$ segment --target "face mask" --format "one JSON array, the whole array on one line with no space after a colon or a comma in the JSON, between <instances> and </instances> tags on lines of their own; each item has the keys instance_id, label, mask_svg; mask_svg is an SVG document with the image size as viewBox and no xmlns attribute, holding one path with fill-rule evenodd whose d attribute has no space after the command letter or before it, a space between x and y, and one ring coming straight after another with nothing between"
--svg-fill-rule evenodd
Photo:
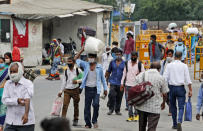
<instances>
[{"instance_id":1,"label":"face mask","mask_svg":"<svg viewBox=\"0 0 203 131\"><path fill-rule=\"evenodd\" d=\"M120 56L116 56L116 60L121 60L123 58Z\"/></svg>"},{"instance_id":2,"label":"face mask","mask_svg":"<svg viewBox=\"0 0 203 131\"><path fill-rule=\"evenodd\" d=\"M137 58L131 58L132 61L135 62L137 61Z\"/></svg>"},{"instance_id":3,"label":"face mask","mask_svg":"<svg viewBox=\"0 0 203 131\"><path fill-rule=\"evenodd\" d=\"M7 64L10 63L10 59L5 59L5 63Z\"/></svg>"},{"instance_id":4,"label":"face mask","mask_svg":"<svg viewBox=\"0 0 203 131\"><path fill-rule=\"evenodd\" d=\"M88 58L88 62L90 63L94 63L95 61L95 59L93 58Z\"/></svg>"},{"instance_id":5,"label":"face mask","mask_svg":"<svg viewBox=\"0 0 203 131\"><path fill-rule=\"evenodd\" d=\"M182 45L184 43L182 42L178 42L179 45Z\"/></svg>"},{"instance_id":6,"label":"face mask","mask_svg":"<svg viewBox=\"0 0 203 131\"><path fill-rule=\"evenodd\" d=\"M3 63L2 63L0 64L0 68L2 68L6 65Z\"/></svg>"},{"instance_id":7,"label":"face mask","mask_svg":"<svg viewBox=\"0 0 203 131\"><path fill-rule=\"evenodd\" d=\"M116 59L116 57L115 53L112 53L113 60L114 59Z\"/></svg>"},{"instance_id":8,"label":"face mask","mask_svg":"<svg viewBox=\"0 0 203 131\"><path fill-rule=\"evenodd\" d=\"M152 39L151 41L150 39L150 43L153 43Z\"/></svg>"},{"instance_id":9,"label":"face mask","mask_svg":"<svg viewBox=\"0 0 203 131\"><path fill-rule=\"evenodd\" d=\"M172 62L173 58L171 57L166 57L166 61L169 63Z\"/></svg>"},{"instance_id":10,"label":"face mask","mask_svg":"<svg viewBox=\"0 0 203 131\"><path fill-rule=\"evenodd\" d=\"M11 81L15 82L19 82L21 77L18 73L14 73L10 75L10 77Z\"/></svg>"},{"instance_id":11,"label":"face mask","mask_svg":"<svg viewBox=\"0 0 203 131\"><path fill-rule=\"evenodd\" d=\"M73 66L73 64L67 64L69 68L72 68Z\"/></svg>"}]
</instances>

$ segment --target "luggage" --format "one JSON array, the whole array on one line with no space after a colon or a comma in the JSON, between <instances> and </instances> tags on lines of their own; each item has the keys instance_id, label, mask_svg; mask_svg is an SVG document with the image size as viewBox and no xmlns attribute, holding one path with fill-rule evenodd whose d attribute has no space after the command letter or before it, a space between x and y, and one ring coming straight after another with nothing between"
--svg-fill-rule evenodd
<instances>
[{"instance_id":1,"label":"luggage","mask_svg":"<svg viewBox=\"0 0 203 131\"><path fill-rule=\"evenodd\" d=\"M145 81L145 73L143 73L143 82L133 87L128 90L128 103L129 105L140 106L143 104L149 99L154 96L154 92L150 89L154 86L148 81Z\"/></svg>"},{"instance_id":2,"label":"luggage","mask_svg":"<svg viewBox=\"0 0 203 131\"><path fill-rule=\"evenodd\" d=\"M105 48L105 44L100 40L96 38L92 37L90 37L86 40L85 45L85 49L84 49L86 53L91 54L97 54L97 56L102 56L103 53Z\"/></svg>"},{"instance_id":3,"label":"luggage","mask_svg":"<svg viewBox=\"0 0 203 131\"><path fill-rule=\"evenodd\" d=\"M51 115L54 116L60 116L61 110L63 103L63 98L61 97L57 97L54 102L52 108Z\"/></svg>"},{"instance_id":4,"label":"luggage","mask_svg":"<svg viewBox=\"0 0 203 131\"><path fill-rule=\"evenodd\" d=\"M82 34L82 30L84 29L85 30L85 34L90 36L94 36L92 37L96 36L96 31L93 29L89 27L82 26L78 28L78 33L81 34Z\"/></svg>"},{"instance_id":5,"label":"luggage","mask_svg":"<svg viewBox=\"0 0 203 131\"><path fill-rule=\"evenodd\" d=\"M197 28L188 28L186 32L188 34L193 34L197 35L199 31L198 30Z\"/></svg>"}]
</instances>

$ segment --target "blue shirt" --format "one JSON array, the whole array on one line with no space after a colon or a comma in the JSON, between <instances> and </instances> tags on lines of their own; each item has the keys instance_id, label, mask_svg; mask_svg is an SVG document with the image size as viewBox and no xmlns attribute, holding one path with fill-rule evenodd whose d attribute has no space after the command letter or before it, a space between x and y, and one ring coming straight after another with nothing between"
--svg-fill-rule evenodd
<instances>
[{"instance_id":1,"label":"blue shirt","mask_svg":"<svg viewBox=\"0 0 203 131\"><path fill-rule=\"evenodd\" d=\"M117 66L116 61L117 60L113 60L112 62L111 60L108 71L111 75L109 79L110 84L113 85L121 85L121 80L123 75L123 71L125 67L125 62L123 61L118 65L120 66Z\"/></svg>"},{"instance_id":2,"label":"blue shirt","mask_svg":"<svg viewBox=\"0 0 203 131\"><path fill-rule=\"evenodd\" d=\"M95 71L96 69L97 84L97 94L100 94L101 92L101 82L103 85L103 87L106 92L107 88L107 84L104 76L103 71L102 65L98 64L97 63L96 67ZM80 87L81 89L85 88L88 74L90 70L90 63L79 59L77 59L76 62L78 66L83 68L84 69L84 73L82 83Z\"/></svg>"},{"instance_id":3,"label":"blue shirt","mask_svg":"<svg viewBox=\"0 0 203 131\"><path fill-rule=\"evenodd\" d=\"M178 52L182 52L182 60L184 60L186 58L187 54L187 49L185 45L183 44L179 45L178 43L175 47L174 54L178 51Z\"/></svg>"},{"instance_id":4,"label":"blue shirt","mask_svg":"<svg viewBox=\"0 0 203 131\"><path fill-rule=\"evenodd\" d=\"M200 114L200 112L203 102L203 83L202 83L200 88L199 91L197 99L197 105L196 110L197 108L197 114Z\"/></svg>"}]
</instances>

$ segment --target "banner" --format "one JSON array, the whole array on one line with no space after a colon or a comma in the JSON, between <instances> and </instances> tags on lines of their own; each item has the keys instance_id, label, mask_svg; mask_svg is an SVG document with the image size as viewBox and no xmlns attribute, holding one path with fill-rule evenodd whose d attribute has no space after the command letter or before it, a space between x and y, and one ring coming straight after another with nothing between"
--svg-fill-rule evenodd
<instances>
[{"instance_id":1,"label":"banner","mask_svg":"<svg viewBox=\"0 0 203 131\"><path fill-rule=\"evenodd\" d=\"M26 20L14 19L13 22L13 47L28 47L28 21Z\"/></svg>"}]
</instances>

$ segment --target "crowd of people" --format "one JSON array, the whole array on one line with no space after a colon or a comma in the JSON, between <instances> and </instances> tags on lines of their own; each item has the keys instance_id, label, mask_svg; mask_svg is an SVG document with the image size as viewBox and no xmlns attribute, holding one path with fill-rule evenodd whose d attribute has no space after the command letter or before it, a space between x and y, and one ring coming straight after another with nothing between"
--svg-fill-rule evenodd
<instances>
[{"instance_id":1,"label":"crowd of people","mask_svg":"<svg viewBox=\"0 0 203 131\"><path fill-rule=\"evenodd\" d=\"M69 122L65 119L71 98L73 99L74 113L73 126L77 126L79 118L80 94L84 91L85 97L84 112L85 128L98 128L99 126L98 121L100 104L100 95L103 94L104 98L108 95L108 99L107 106L109 110L107 114L110 118L114 111L116 115L122 115L121 108L123 95L125 95L125 103L128 114L127 122L139 122L139 131L156 131L157 126L160 118L160 113L165 107L165 103L167 103L169 107L169 116L172 116L173 125L172 128L182 131L182 126L185 102L187 97L185 88L188 86L189 90L188 97L192 97L192 84L189 73L188 66L184 63L186 60L186 48L181 38L179 38L177 42L173 42L171 36L166 37L168 40L164 46L156 41L156 35L151 35L151 40L149 44L150 68L147 70L139 59L139 52L137 52L134 46L133 33L128 31L124 50L118 47L118 42L112 42L113 47L106 47L104 54L102 56L101 64L99 64L99 56L95 53L87 53L87 60L80 59L82 54L84 54L85 42L84 44L79 52L74 56L70 56L66 62L67 68L64 72L62 79L61 89L58 93L58 97L64 95L64 99L61 116L63 118L57 118L50 120L46 119L40 124L45 131L65 128L70 131ZM22 54L18 48L14 47L13 53L5 53L4 57L0 57L0 95L1 99L0 106L1 110L0 119L0 131L3 130L4 123L5 121L5 131L34 131L35 123L35 117L32 102L32 98L34 94L33 88L34 88L33 82L36 76L33 72L23 67L23 59L20 54ZM152 84L153 97L146 101L142 105L138 106L128 105L128 95L132 88L146 80ZM64 50L60 47L61 39L51 41L51 51L50 55L51 71L47 79L50 80L60 80L60 75L57 70L58 63L63 62L62 58ZM203 87L200 87L198 98L197 111L196 119L199 120L201 107L203 103ZM177 112L176 101L178 101L178 110ZM93 111L91 114L91 107L93 107Z\"/></svg>"}]
</instances>

